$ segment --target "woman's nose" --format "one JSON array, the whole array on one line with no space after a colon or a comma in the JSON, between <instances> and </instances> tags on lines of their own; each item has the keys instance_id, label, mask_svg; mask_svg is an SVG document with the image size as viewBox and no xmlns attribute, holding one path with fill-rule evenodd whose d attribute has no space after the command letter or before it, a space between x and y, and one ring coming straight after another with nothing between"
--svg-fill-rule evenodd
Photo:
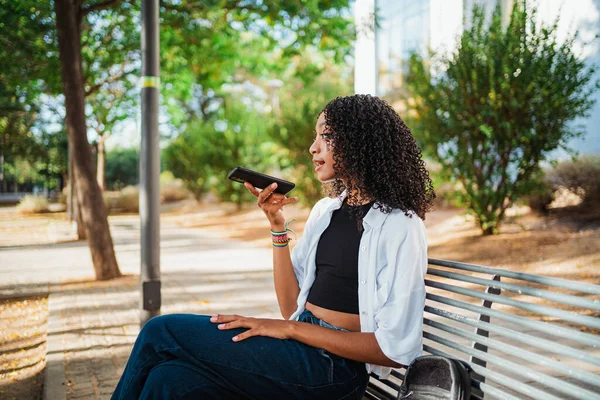
<instances>
[{"instance_id":1,"label":"woman's nose","mask_svg":"<svg viewBox=\"0 0 600 400\"><path fill-rule=\"evenodd\" d=\"M316 140L309 148L309 152L310 154L314 154L317 153L318 149L318 146L316 146Z\"/></svg>"}]
</instances>

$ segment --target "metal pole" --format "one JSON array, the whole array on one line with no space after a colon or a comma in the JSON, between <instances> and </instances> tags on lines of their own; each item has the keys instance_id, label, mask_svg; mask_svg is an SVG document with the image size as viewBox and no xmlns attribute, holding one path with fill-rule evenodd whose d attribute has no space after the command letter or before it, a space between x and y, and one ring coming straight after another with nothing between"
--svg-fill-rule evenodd
<instances>
[{"instance_id":1,"label":"metal pole","mask_svg":"<svg viewBox=\"0 0 600 400\"><path fill-rule=\"evenodd\" d=\"M141 222L141 297L140 326L144 325L149 319L160 314L161 299L160 262L159 180L160 162L158 122L159 78L159 0L142 0L142 34L141 38L142 54L142 87L141 92L142 114L141 122L142 130L140 161L140 181L141 185L139 206Z\"/></svg>"}]
</instances>

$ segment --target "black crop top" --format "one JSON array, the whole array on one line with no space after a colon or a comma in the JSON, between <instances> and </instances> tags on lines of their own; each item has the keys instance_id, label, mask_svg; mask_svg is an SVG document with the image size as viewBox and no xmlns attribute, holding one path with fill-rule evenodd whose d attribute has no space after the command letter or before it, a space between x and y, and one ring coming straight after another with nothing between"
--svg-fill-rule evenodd
<instances>
[{"instance_id":1,"label":"black crop top","mask_svg":"<svg viewBox=\"0 0 600 400\"><path fill-rule=\"evenodd\" d=\"M350 207L345 201L341 208L333 212L330 224L320 237L316 253L316 276L307 300L312 304L331 310L354 314L359 314L358 295L358 258L360 241L362 236L362 231L358 231L357 223L350 215L349 211ZM369 203L358 207L364 207L364 216L373 203Z\"/></svg>"}]
</instances>

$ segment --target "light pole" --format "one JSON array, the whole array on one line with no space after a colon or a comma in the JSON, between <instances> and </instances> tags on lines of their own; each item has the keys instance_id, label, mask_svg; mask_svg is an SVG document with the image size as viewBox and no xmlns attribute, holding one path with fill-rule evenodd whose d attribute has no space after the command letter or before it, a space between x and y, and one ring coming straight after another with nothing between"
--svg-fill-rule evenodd
<instances>
[{"instance_id":1,"label":"light pole","mask_svg":"<svg viewBox=\"0 0 600 400\"><path fill-rule=\"evenodd\" d=\"M140 189L139 205L141 224L141 297L140 326L144 325L149 319L160 314L161 300L160 259L160 241L159 184L160 162L158 122L159 78L159 0L142 0L142 34L141 38L142 56L142 86L141 93L142 115L141 121L142 131L140 159Z\"/></svg>"}]
</instances>

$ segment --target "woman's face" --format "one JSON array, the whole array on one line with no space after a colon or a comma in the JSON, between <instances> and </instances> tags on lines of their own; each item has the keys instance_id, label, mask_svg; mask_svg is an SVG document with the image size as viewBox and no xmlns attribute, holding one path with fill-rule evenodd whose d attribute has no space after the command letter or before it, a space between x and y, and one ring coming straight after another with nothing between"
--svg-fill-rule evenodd
<instances>
[{"instance_id":1,"label":"woman's face","mask_svg":"<svg viewBox=\"0 0 600 400\"><path fill-rule=\"evenodd\" d=\"M334 167L333 152L326 125L325 117L324 113L321 113L317 121L315 130L316 132L316 137L309 149L310 152L313 157L312 160L314 165L318 180L322 182L328 181L334 179L335 175Z\"/></svg>"}]
</instances>

